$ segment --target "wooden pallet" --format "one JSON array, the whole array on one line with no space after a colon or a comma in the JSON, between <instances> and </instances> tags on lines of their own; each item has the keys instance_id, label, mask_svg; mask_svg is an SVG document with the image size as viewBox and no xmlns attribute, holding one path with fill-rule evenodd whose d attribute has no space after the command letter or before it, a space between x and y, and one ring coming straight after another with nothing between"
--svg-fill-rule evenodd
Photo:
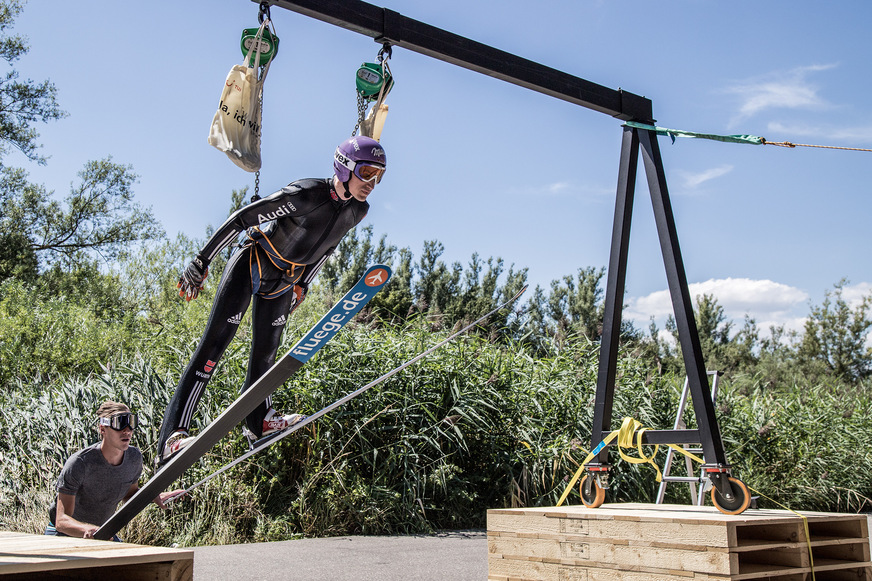
<instances>
[{"instance_id":1,"label":"wooden pallet","mask_svg":"<svg viewBox=\"0 0 872 581\"><path fill-rule=\"evenodd\" d=\"M0 576L4 581L67 580L109 581L115 579L123 579L127 581L192 581L194 551L67 537L50 536L0 531Z\"/></svg>"},{"instance_id":2,"label":"wooden pallet","mask_svg":"<svg viewBox=\"0 0 872 581\"><path fill-rule=\"evenodd\" d=\"M597 509L574 506L554 508L500 509L488 511L488 579L492 581L761 581L765 579L780 581L812 581L812 570L816 581L872 581L867 516L805 512L810 538L806 534L803 518L787 510L749 510L739 515L726 515L711 507L641 504L606 504Z\"/></svg>"}]
</instances>

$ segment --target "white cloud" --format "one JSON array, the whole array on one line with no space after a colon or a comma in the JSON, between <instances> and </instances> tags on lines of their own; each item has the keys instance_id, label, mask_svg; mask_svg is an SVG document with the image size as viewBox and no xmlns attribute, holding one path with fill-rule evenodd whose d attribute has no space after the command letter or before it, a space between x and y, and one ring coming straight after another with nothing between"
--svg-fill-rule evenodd
<instances>
[{"instance_id":1,"label":"white cloud","mask_svg":"<svg viewBox=\"0 0 872 581\"><path fill-rule=\"evenodd\" d=\"M852 308L856 308L864 298L872 295L872 283L866 282L862 282L856 285L844 286L842 290L842 299Z\"/></svg>"},{"instance_id":2,"label":"white cloud","mask_svg":"<svg viewBox=\"0 0 872 581\"><path fill-rule=\"evenodd\" d=\"M800 67L787 71L782 71L740 82L726 89L725 93L736 94L740 99L739 114L733 122L745 119L768 109L817 109L829 106L826 100L819 95L817 86L809 82L808 77L813 73L835 68L835 64Z\"/></svg>"},{"instance_id":3,"label":"white cloud","mask_svg":"<svg viewBox=\"0 0 872 581\"><path fill-rule=\"evenodd\" d=\"M853 309L857 308L865 297L872 296L872 283L868 282L862 282L857 284L843 287L842 292L842 299ZM867 348L872 349L872 331L867 336L865 344Z\"/></svg>"},{"instance_id":4,"label":"white cloud","mask_svg":"<svg viewBox=\"0 0 872 581\"><path fill-rule=\"evenodd\" d=\"M872 126L852 126L845 128L832 128L827 135L834 140L839 141L847 141L867 143L872 142Z\"/></svg>"},{"instance_id":5,"label":"white cloud","mask_svg":"<svg viewBox=\"0 0 872 581\"><path fill-rule=\"evenodd\" d=\"M506 193L528 195L532 192L535 195L553 197L564 196L578 190L578 187L567 181L560 181L550 183L510 187Z\"/></svg>"},{"instance_id":6,"label":"white cloud","mask_svg":"<svg viewBox=\"0 0 872 581\"><path fill-rule=\"evenodd\" d=\"M797 288L769 280L755 280L744 278L727 278L715 279L689 285L689 291L694 298L705 294L714 296L728 318L740 325L746 313L755 319L760 329L765 331L772 325L783 325L789 329L801 329L805 319L797 314L794 310L808 301L808 294ZM635 322L638 328L646 328L652 316L661 328L667 316L674 314L669 290L661 290L642 297L630 298L625 309L625 316Z\"/></svg>"},{"instance_id":7,"label":"white cloud","mask_svg":"<svg viewBox=\"0 0 872 581\"><path fill-rule=\"evenodd\" d=\"M733 170L733 165L721 165L721 166L694 173L681 170L677 170L675 174L681 181L681 185L688 189L694 189L706 182L720 177L727 174Z\"/></svg>"},{"instance_id":8,"label":"white cloud","mask_svg":"<svg viewBox=\"0 0 872 581\"><path fill-rule=\"evenodd\" d=\"M547 197L560 197L571 196L578 198L579 196L590 199L596 199L604 197L612 198L615 193L614 187L599 187L588 185L582 185L568 181L559 181L540 185L519 187L512 187L507 190L507 194L529 196L531 192L536 195Z\"/></svg>"},{"instance_id":9,"label":"white cloud","mask_svg":"<svg viewBox=\"0 0 872 581\"><path fill-rule=\"evenodd\" d=\"M787 124L780 122L771 122L767 124L768 139L772 141L796 141L796 137L811 137L830 140L832 143L820 145L842 145L846 142L857 144L867 144L872 143L872 126L861 126L839 127L796 124Z\"/></svg>"}]
</instances>

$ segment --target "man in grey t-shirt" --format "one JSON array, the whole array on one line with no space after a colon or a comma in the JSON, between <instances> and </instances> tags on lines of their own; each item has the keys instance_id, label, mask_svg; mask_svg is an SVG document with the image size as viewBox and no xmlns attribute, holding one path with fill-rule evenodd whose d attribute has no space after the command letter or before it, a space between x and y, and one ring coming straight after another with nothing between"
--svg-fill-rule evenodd
<instances>
[{"instance_id":1,"label":"man in grey t-shirt","mask_svg":"<svg viewBox=\"0 0 872 581\"><path fill-rule=\"evenodd\" d=\"M138 419L125 404L108 401L102 404L97 411L101 441L75 453L67 460L59 476L56 487L58 496L49 509L50 526L46 528L45 534L91 538L98 528L114 513L119 502L128 500L139 488L138 482L143 468L142 456L138 448L129 445ZM165 500L183 494L184 490L161 493L153 502L166 509Z\"/></svg>"}]
</instances>

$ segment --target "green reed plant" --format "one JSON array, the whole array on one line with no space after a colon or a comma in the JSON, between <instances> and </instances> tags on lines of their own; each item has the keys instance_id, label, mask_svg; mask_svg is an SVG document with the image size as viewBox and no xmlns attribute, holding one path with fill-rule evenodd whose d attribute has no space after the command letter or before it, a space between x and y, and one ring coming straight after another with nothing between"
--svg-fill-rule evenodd
<instances>
[{"instance_id":1,"label":"green reed plant","mask_svg":"<svg viewBox=\"0 0 872 581\"><path fill-rule=\"evenodd\" d=\"M38 297L37 290L22 282L10 279L0 283L0 387L12 384L19 378L38 382L43 378L58 380L65 377L88 374L118 353L132 353L138 344L144 326L141 320L130 314L118 320L107 321L94 305L81 304L62 296Z\"/></svg>"},{"instance_id":2,"label":"green reed plant","mask_svg":"<svg viewBox=\"0 0 872 581\"><path fill-rule=\"evenodd\" d=\"M735 384L729 385L720 404L725 444L737 469L747 484L766 496L760 499L761 506L776 507L776 502L791 508L844 512L869 512L872 508L872 474L869 469L872 462L872 408L870 384L854 390L830 385L797 385L789 389L774 391L768 389L755 378L740 377Z\"/></svg>"},{"instance_id":3,"label":"green reed plant","mask_svg":"<svg viewBox=\"0 0 872 581\"><path fill-rule=\"evenodd\" d=\"M304 536L405 533L484 526L487 508L554 505L589 448L598 359L598 344L576 336L535 355L523 344L497 344L486 329L460 338L316 422L207 484L165 513L151 506L122 531L126 540L156 544L202 544L276 540ZM872 420L866 387L843 393L832 386L787 386L775 393L753 377L723 378L716 407L727 453L736 475L755 489L794 509L869 511ZM107 363L99 373L56 381L21 383L0 393L1 470L0 505L4 528L37 532L61 464L70 453L95 440L92 413L104 398L126 401L144 419L135 441L146 457L145 479L152 473L157 434L166 403L197 339ZM394 327L369 316L348 326L273 396L277 409L311 414L416 355L450 333L438 320L419 317ZM652 374L649 364L622 349L619 357L613 429L628 415L652 429L671 429L684 378ZM248 350L245 325L221 362L198 408L194 430L206 425L233 401L245 375ZM653 467L624 463L612 449L613 472L608 502L652 501L657 489ZM248 449L238 429L218 444L181 479L184 486L194 483ZM305 303L287 328L283 353L323 310L317 300ZM688 488L682 484L667 487L667 502L688 502ZM684 419L694 426L692 410ZM662 467L665 450L655 460ZM578 504L577 491L568 500Z\"/></svg>"}]
</instances>

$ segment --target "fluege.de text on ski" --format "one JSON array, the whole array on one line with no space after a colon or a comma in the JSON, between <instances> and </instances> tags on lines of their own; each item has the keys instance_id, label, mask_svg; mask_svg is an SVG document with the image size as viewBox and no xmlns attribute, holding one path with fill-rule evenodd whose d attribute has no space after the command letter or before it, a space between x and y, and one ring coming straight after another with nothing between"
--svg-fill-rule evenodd
<instances>
[{"instance_id":1,"label":"fluege.de text on ski","mask_svg":"<svg viewBox=\"0 0 872 581\"><path fill-rule=\"evenodd\" d=\"M321 344L327 341L345 324L348 317L355 315L359 305L366 302L371 296L364 292L358 292L346 299L342 299L339 305L340 311L331 316L312 329L306 336L301 339L295 348L290 352L295 355L307 358L319 348Z\"/></svg>"}]
</instances>

